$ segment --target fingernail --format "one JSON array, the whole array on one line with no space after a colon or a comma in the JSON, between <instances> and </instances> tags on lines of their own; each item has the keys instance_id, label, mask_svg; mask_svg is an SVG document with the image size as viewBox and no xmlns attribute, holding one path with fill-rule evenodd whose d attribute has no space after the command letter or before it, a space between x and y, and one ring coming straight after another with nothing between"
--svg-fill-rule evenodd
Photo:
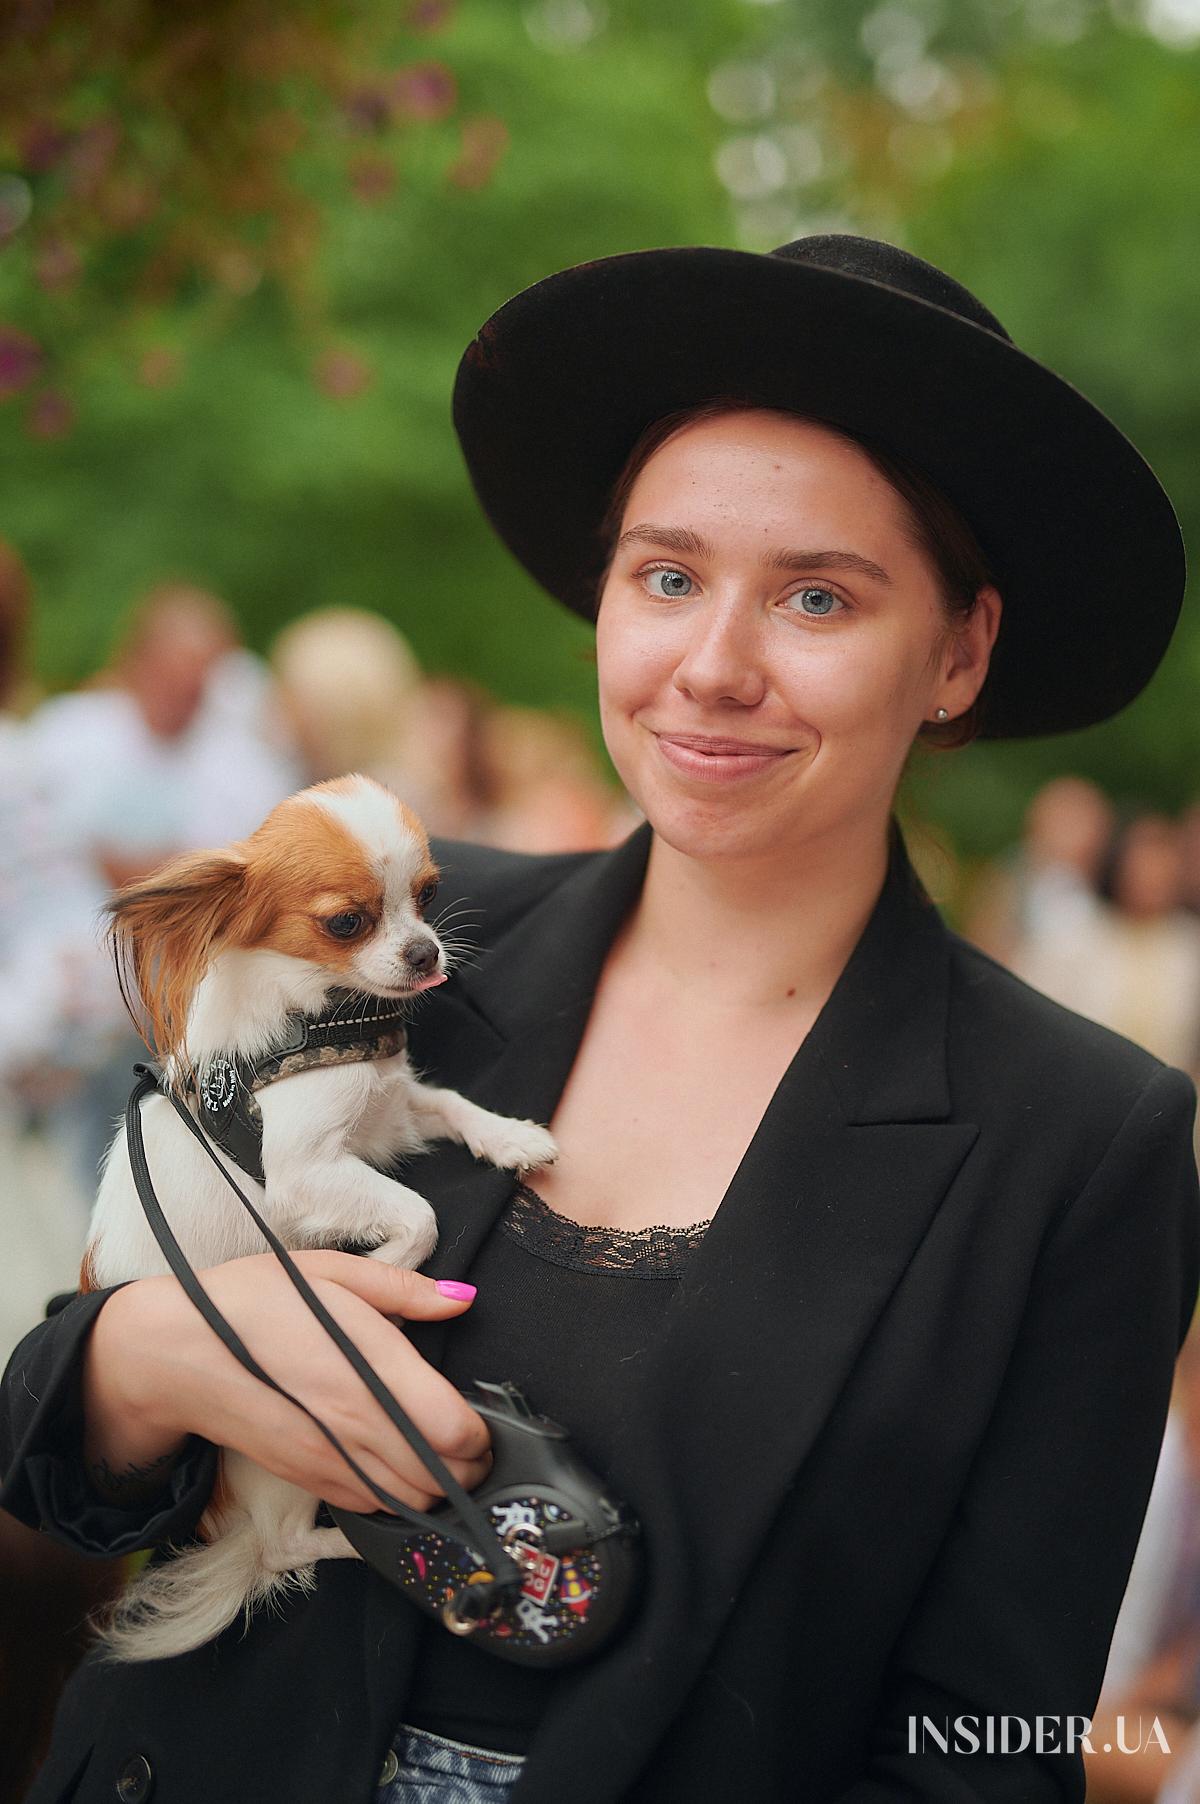
<instances>
[{"instance_id":1,"label":"fingernail","mask_svg":"<svg viewBox=\"0 0 1200 1804\"><path fill-rule=\"evenodd\" d=\"M477 1293L477 1287L468 1283L450 1280L436 1280L436 1287L440 1294L454 1300L467 1301L473 1300Z\"/></svg>"}]
</instances>

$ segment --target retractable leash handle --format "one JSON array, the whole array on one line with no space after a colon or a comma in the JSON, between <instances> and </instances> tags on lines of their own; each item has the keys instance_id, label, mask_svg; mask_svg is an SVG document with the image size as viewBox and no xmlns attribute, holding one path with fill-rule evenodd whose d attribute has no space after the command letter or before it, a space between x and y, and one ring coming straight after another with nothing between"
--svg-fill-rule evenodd
<instances>
[{"instance_id":1,"label":"retractable leash handle","mask_svg":"<svg viewBox=\"0 0 1200 1804\"><path fill-rule=\"evenodd\" d=\"M276 1235L217 1156L198 1122L178 1096L161 1086L161 1072L151 1064L134 1065L137 1080L126 1105L125 1124L132 1175L146 1218L176 1279L215 1334L248 1372L305 1413L382 1506L417 1528L452 1538L485 1562L491 1576L485 1587L488 1604L520 1593L526 1576L500 1539L492 1520L446 1467L353 1342L326 1309ZM460 1519L459 1526L416 1510L380 1487L361 1467L319 1417L261 1367L205 1291L168 1224L150 1179L141 1120L141 1102L151 1093L163 1094L240 1200L302 1298L393 1423L442 1488Z\"/></svg>"}]
</instances>

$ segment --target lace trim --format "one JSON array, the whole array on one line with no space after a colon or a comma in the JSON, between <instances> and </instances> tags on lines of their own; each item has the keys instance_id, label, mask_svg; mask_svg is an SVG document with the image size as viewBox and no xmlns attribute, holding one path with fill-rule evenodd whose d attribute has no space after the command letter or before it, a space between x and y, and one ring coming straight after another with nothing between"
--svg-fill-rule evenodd
<instances>
[{"instance_id":1,"label":"lace trim","mask_svg":"<svg viewBox=\"0 0 1200 1804\"><path fill-rule=\"evenodd\" d=\"M529 1186L519 1181L498 1226L536 1255L565 1267L651 1278L678 1278L682 1273L688 1257L701 1240L712 1218L682 1227L658 1225L632 1230L578 1224L557 1212Z\"/></svg>"}]
</instances>

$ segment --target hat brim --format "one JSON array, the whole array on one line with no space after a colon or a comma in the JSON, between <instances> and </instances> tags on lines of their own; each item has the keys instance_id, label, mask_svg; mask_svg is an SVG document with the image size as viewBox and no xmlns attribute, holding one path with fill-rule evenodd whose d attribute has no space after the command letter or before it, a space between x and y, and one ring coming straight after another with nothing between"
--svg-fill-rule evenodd
<instances>
[{"instance_id":1,"label":"hat brim","mask_svg":"<svg viewBox=\"0 0 1200 1804\"><path fill-rule=\"evenodd\" d=\"M1069 383L996 333L882 282L784 258L710 246L625 253L563 270L516 295L486 322L460 362L453 398L453 418L479 503L502 541L545 590L585 618L593 619L605 553L600 531L616 480L640 432L659 417L720 394L815 415L908 458L957 506L979 538L1005 605L980 704L980 738L1007 738L1067 732L1110 718L1135 697L1158 667L1178 617L1185 580L1184 548L1173 506L1148 464L1115 425Z\"/></svg>"}]
</instances>

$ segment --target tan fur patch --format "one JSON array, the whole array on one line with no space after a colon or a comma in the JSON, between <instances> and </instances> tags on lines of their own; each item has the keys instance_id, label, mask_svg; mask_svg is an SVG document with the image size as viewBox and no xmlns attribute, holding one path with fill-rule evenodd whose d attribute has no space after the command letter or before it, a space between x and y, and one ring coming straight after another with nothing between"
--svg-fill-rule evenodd
<instances>
[{"instance_id":1,"label":"tan fur patch","mask_svg":"<svg viewBox=\"0 0 1200 1804\"><path fill-rule=\"evenodd\" d=\"M189 854L169 861L147 877L120 889L109 901L109 937L125 997L137 1026L152 1049L163 1056L180 1051L193 995L210 961L214 946L225 937L243 901L247 865L237 849ZM135 998L144 1007L146 1020L139 1020L133 1004Z\"/></svg>"},{"instance_id":2,"label":"tan fur patch","mask_svg":"<svg viewBox=\"0 0 1200 1804\"><path fill-rule=\"evenodd\" d=\"M364 914L374 925L381 917L384 899L382 883L363 845L338 818L301 794L278 807L244 845L250 862L244 919L232 923L230 943L262 946L295 957L318 961L327 966L349 965L362 939L341 944L325 933L320 923L334 914L353 910Z\"/></svg>"},{"instance_id":3,"label":"tan fur patch","mask_svg":"<svg viewBox=\"0 0 1200 1804\"><path fill-rule=\"evenodd\" d=\"M414 879L412 886L412 892L415 898L428 882L440 880L440 869L430 857Z\"/></svg>"}]
</instances>

